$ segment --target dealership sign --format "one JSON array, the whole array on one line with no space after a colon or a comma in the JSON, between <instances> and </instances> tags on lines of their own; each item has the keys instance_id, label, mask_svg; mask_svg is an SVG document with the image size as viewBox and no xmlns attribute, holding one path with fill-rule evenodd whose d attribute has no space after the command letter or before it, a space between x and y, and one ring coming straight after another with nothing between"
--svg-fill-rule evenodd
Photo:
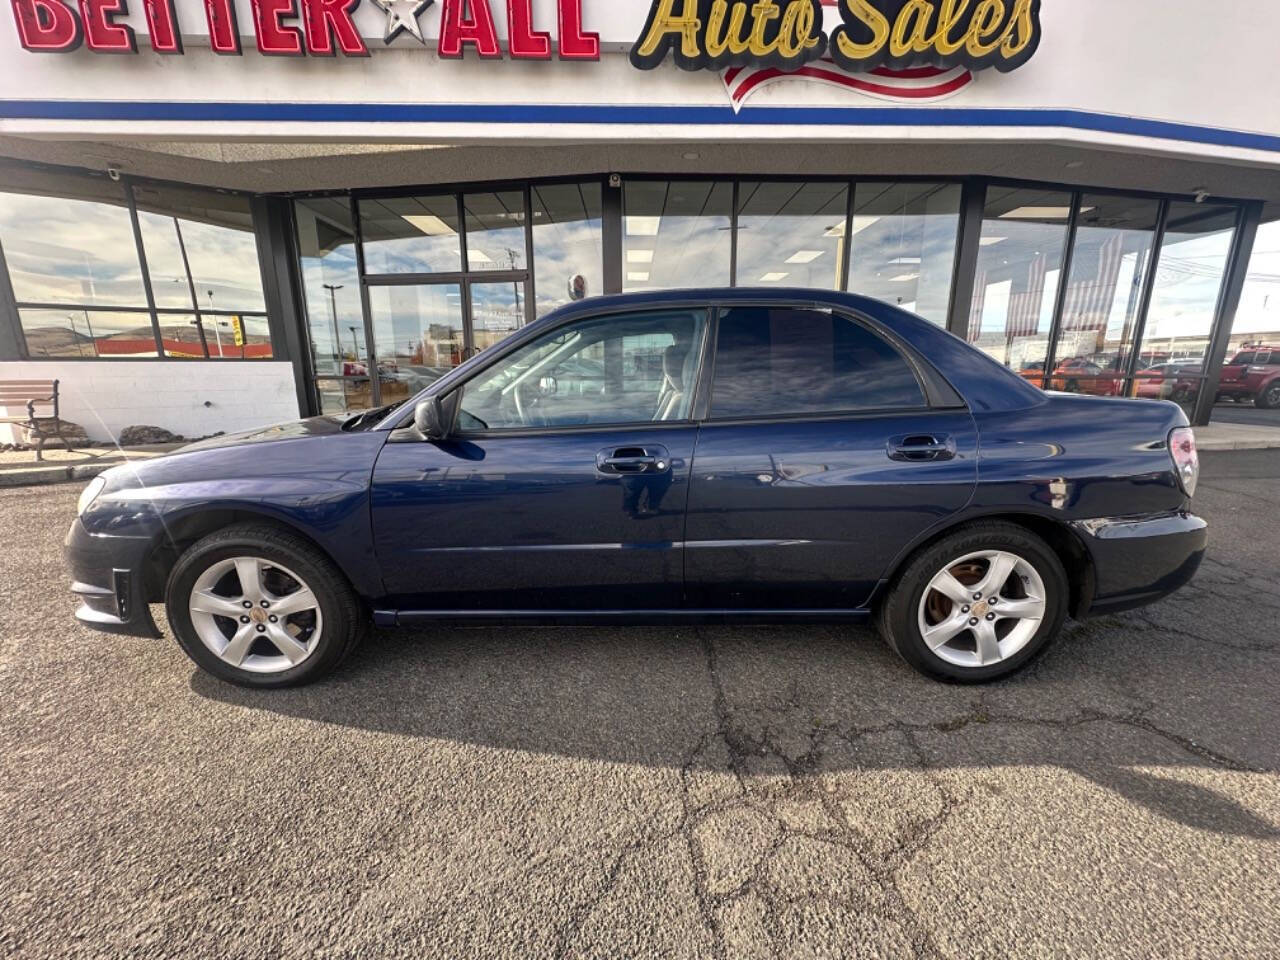
<instances>
[{"instance_id":1,"label":"dealership sign","mask_svg":"<svg viewBox=\"0 0 1280 960\"><path fill-rule=\"evenodd\" d=\"M682 71L718 71L734 109L756 90L784 78L810 80L893 101L925 101L952 95L973 82L975 72L988 68L1008 73L1032 57L1040 40L1040 0L227 0L225 0L9 0L21 47L35 53L139 54L139 36L156 55L183 55L188 45L207 46L214 54L240 56L253 47L262 55L293 57L369 57L371 50L422 45L451 60L469 53L482 59L599 61L602 49L627 51L635 68L652 71L669 59Z\"/></svg>"}]
</instances>

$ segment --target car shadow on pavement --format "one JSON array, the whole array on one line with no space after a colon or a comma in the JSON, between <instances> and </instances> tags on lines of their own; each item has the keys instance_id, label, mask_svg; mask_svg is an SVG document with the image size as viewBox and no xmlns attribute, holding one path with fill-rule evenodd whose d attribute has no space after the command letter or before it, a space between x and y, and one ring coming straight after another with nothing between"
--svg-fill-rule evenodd
<instances>
[{"instance_id":1,"label":"car shadow on pavement","mask_svg":"<svg viewBox=\"0 0 1280 960\"><path fill-rule=\"evenodd\" d=\"M672 768L687 776L705 771L739 778L802 778L892 769L927 772L1046 767L1068 770L1159 816L1199 829L1246 837L1276 838L1280 830L1222 793L1196 782L1214 776L1276 771L1276 744L1265 731L1244 741L1246 760L1206 744L1235 744L1249 699L1186 698L1173 719L1161 711L1163 692L1152 665L1174 677L1200 676L1195 652L1146 635L1133 622L1114 617L1077 626L1028 672L984 688L930 682L907 668L868 630L826 626L621 628L441 628L374 632L347 664L326 681L296 690L256 691L231 686L196 671L190 686L199 696L259 712L355 729L596 761ZM1241 671L1220 679L1230 686L1265 683Z\"/></svg>"}]
</instances>

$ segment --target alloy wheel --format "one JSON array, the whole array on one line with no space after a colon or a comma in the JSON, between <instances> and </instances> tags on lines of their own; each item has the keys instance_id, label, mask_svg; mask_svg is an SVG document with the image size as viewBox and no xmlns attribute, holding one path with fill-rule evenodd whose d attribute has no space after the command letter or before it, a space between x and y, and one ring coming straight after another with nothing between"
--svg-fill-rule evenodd
<instances>
[{"instance_id":1,"label":"alloy wheel","mask_svg":"<svg viewBox=\"0 0 1280 960\"><path fill-rule=\"evenodd\" d=\"M229 666L254 673L279 673L297 666L314 653L321 637L322 619L318 597L295 572L262 557L241 556L218 561L206 569L193 585L188 605L193 627L205 646Z\"/></svg>"},{"instance_id":2,"label":"alloy wheel","mask_svg":"<svg viewBox=\"0 0 1280 960\"><path fill-rule=\"evenodd\" d=\"M964 555L949 563L928 582L919 602L918 621L920 633L930 651L944 661L960 667L988 667L1013 657L1033 639L1047 611L1045 583L1033 566L1022 557L1009 551L987 550Z\"/></svg>"}]
</instances>

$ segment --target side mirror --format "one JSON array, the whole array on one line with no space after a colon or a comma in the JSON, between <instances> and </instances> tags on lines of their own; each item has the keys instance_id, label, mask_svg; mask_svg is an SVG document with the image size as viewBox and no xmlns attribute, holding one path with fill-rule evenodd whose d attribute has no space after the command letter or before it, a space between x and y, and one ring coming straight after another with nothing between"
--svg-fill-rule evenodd
<instances>
[{"instance_id":1,"label":"side mirror","mask_svg":"<svg viewBox=\"0 0 1280 960\"><path fill-rule=\"evenodd\" d=\"M431 440L437 440L444 439L447 434L444 418L441 399L437 396L432 396L418 403L415 409L414 423L417 430L424 439Z\"/></svg>"}]
</instances>

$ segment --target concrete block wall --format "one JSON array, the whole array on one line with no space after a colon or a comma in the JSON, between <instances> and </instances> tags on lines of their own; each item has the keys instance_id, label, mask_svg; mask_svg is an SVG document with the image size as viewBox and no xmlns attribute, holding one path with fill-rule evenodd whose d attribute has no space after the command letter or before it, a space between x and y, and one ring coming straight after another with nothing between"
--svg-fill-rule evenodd
<instances>
[{"instance_id":1,"label":"concrete block wall","mask_svg":"<svg viewBox=\"0 0 1280 960\"><path fill-rule=\"evenodd\" d=\"M62 416L83 426L92 440L112 442L124 427L137 424L154 425L187 437L200 437L220 431L231 432L299 418L299 411L292 366L289 362L169 360L143 361L0 361L0 380L59 379ZM14 442L14 432L8 425L0 424L0 442ZM22 416L26 410L0 408L1 415Z\"/></svg>"}]
</instances>

